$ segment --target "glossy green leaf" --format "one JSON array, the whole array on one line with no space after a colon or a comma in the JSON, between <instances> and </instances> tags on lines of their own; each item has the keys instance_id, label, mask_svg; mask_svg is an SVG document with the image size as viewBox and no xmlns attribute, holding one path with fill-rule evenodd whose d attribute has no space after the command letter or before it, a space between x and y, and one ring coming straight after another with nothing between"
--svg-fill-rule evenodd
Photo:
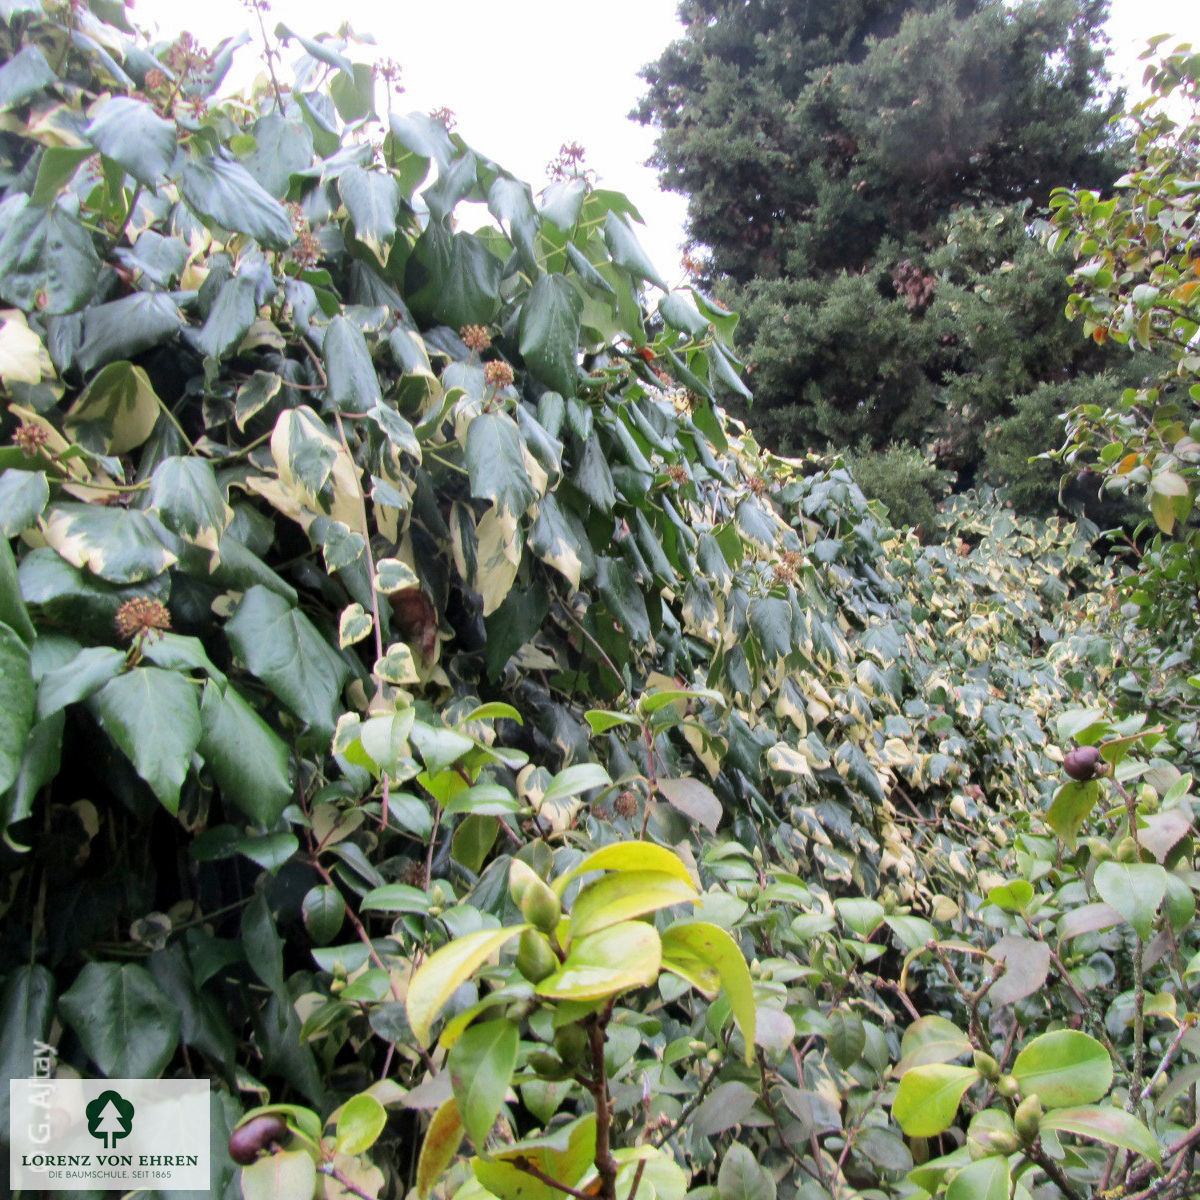
<instances>
[{"instance_id":1,"label":"glossy green leaf","mask_svg":"<svg viewBox=\"0 0 1200 1200\"><path fill-rule=\"evenodd\" d=\"M38 682L37 701L37 719L43 720L71 704L87 698L122 671L127 663L125 654L111 646L86 647L61 667L46 672Z\"/></svg>"},{"instance_id":2,"label":"glossy green leaf","mask_svg":"<svg viewBox=\"0 0 1200 1200\"><path fill-rule=\"evenodd\" d=\"M455 1101L452 1097L443 1103L434 1114L422 1145L418 1161L416 1176L416 1189L420 1200L424 1200L452 1162L461 1143L465 1131Z\"/></svg>"},{"instance_id":3,"label":"glossy green leaf","mask_svg":"<svg viewBox=\"0 0 1200 1200\"><path fill-rule=\"evenodd\" d=\"M212 551L216 551L222 534L232 518L232 510L226 502L211 465L200 458L168 457L158 463L151 478L147 496L147 505L153 509L164 525L173 532Z\"/></svg>"},{"instance_id":4,"label":"glossy green leaf","mask_svg":"<svg viewBox=\"0 0 1200 1200\"><path fill-rule=\"evenodd\" d=\"M932 1137L944 1132L953 1122L963 1093L980 1078L979 1072L973 1068L941 1064L929 1064L911 1068L902 1076L893 1105L893 1116L909 1137Z\"/></svg>"},{"instance_id":5,"label":"glossy green leaf","mask_svg":"<svg viewBox=\"0 0 1200 1200\"><path fill-rule=\"evenodd\" d=\"M552 778L543 795L543 803L552 804L595 788L611 786L612 781L604 767L596 763L581 763L563 769Z\"/></svg>"},{"instance_id":6,"label":"glossy green leaf","mask_svg":"<svg viewBox=\"0 0 1200 1200\"><path fill-rule=\"evenodd\" d=\"M3 715L0 725L0 794L8 789L17 777L21 767L27 739L33 725L37 693L31 672L29 649L16 632L6 625L0 623L0 711Z\"/></svg>"},{"instance_id":7,"label":"glossy green leaf","mask_svg":"<svg viewBox=\"0 0 1200 1200\"><path fill-rule=\"evenodd\" d=\"M326 330L322 350L328 380L327 395L329 401L340 411L359 414L367 412L375 407L381 399L378 377L363 335L358 326L348 318L340 316L332 320Z\"/></svg>"},{"instance_id":8,"label":"glossy green leaf","mask_svg":"<svg viewBox=\"0 0 1200 1200\"><path fill-rule=\"evenodd\" d=\"M1112 1105L1090 1106L1056 1109L1043 1115L1039 1125L1040 1130L1070 1133L1131 1151L1157 1162L1161 1160L1162 1150L1157 1140L1148 1128L1132 1114Z\"/></svg>"},{"instance_id":9,"label":"glossy green leaf","mask_svg":"<svg viewBox=\"0 0 1200 1200\"><path fill-rule=\"evenodd\" d=\"M10 206L6 214L5 228L0 234L0 298L28 312L38 310L50 315L74 312L91 299L101 264L90 233L77 218L57 204L47 209L28 205L15 211Z\"/></svg>"},{"instance_id":10,"label":"glossy green leaf","mask_svg":"<svg viewBox=\"0 0 1200 1200\"><path fill-rule=\"evenodd\" d=\"M858 1061L866 1045L866 1030L861 1018L854 1013L844 1009L836 1009L829 1014L826 1040L830 1053L839 1066L846 1070Z\"/></svg>"},{"instance_id":11,"label":"glossy green leaf","mask_svg":"<svg viewBox=\"0 0 1200 1200\"><path fill-rule=\"evenodd\" d=\"M1069 849L1074 849L1077 843L1077 836L1101 795L1101 785L1097 780L1083 782L1069 781L1058 788L1046 816L1047 822Z\"/></svg>"},{"instance_id":12,"label":"glossy green leaf","mask_svg":"<svg viewBox=\"0 0 1200 1200\"><path fill-rule=\"evenodd\" d=\"M309 889L301 904L301 911L305 926L316 945L327 945L334 941L344 924L346 908L345 901L337 888L329 885L319 885ZM344 1151L351 1154L358 1151Z\"/></svg>"},{"instance_id":13,"label":"glossy green leaf","mask_svg":"<svg viewBox=\"0 0 1200 1200\"><path fill-rule=\"evenodd\" d=\"M902 1075L911 1068L930 1064L947 1063L971 1051L971 1043L964 1033L953 1023L940 1015L932 1014L917 1019L906 1029L901 1041L901 1058L895 1069L896 1075Z\"/></svg>"},{"instance_id":14,"label":"glossy green leaf","mask_svg":"<svg viewBox=\"0 0 1200 1200\"><path fill-rule=\"evenodd\" d=\"M1046 1109L1090 1104L1104 1096L1112 1085L1113 1067L1107 1051L1099 1041L1082 1031L1058 1030L1035 1037L1020 1051L1010 1071L1018 1081L1022 1095L1037 1094Z\"/></svg>"},{"instance_id":15,"label":"glossy green leaf","mask_svg":"<svg viewBox=\"0 0 1200 1200\"><path fill-rule=\"evenodd\" d=\"M478 1151L484 1154L487 1139L500 1112L515 1069L520 1040L517 1026L509 1020L501 1018L477 1023L466 1029L449 1050L447 1064L459 1112L467 1132Z\"/></svg>"},{"instance_id":16,"label":"glossy green leaf","mask_svg":"<svg viewBox=\"0 0 1200 1200\"><path fill-rule=\"evenodd\" d=\"M150 104L130 97L119 96L110 98L94 112L85 135L102 154L120 164L126 172L143 185L153 188L170 169L176 153L177 143L175 123L161 118Z\"/></svg>"},{"instance_id":17,"label":"glossy green leaf","mask_svg":"<svg viewBox=\"0 0 1200 1200\"><path fill-rule=\"evenodd\" d=\"M354 227L354 236L370 248L380 262L386 262L388 245L395 238L401 198L399 186L391 175L376 171L367 171L352 165L339 177L338 184L340 194Z\"/></svg>"},{"instance_id":18,"label":"glossy green leaf","mask_svg":"<svg viewBox=\"0 0 1200 1200\"><path fill-rule=\"evenodd\" d=\"M536 985L534 992L549 999L589 1001L615 996L633 988L650 984L657 979L662 961L662 943L653 926L637 921L625 921L573 941L561 968Z\"/></svg>"},{"instance_id":19,"label":"glossy green leaf","mask_svg":"<svg viewBox=\"0 0 1200 1200\"><path fill-rule=\"evenodd\" d=\"M90 698L88 703L105 733L124 753L164 806L174 814L178 809L180 790L190 768L192 755L199 745L202 731L197 687L181 674L155 667L138 667L111 680Z\"/></svg>"},{"instance_id":20,"label":"glossy green leaf","mask_svg":"<svg viewBox=\"0 0 1200 1200\"><path fill-rule=\"evenodd\" d=\"M226 632L234 651L250 672L260 679L302 720L323 733L332 735L342 686L349 674L348 667L306 616L281 597L264 587L257 585L247 590L236 612L226 625Z\"/></svg>"},{"instance_id":21,"label":"glossy green leaf","mask_svg":"<svg viewBox=\"0 0 1200 1200\"><path fill-rule=\"evenodd\" d=\"M560 894L572 880L593 871L607 870L622 871L652 871L666 874L687 883L692 882L688 869L678 855L667 849L650 842L635 841L613 843L587 855L569 871L555 879L553 886Z\"/></svg>"},{"instance_id":22,"label":"glossy green leaf","mask_svg":"<svg viewBox=\"0 0 1200 1200\"><path fill-rule=\"evenodd\" d=\"M613 261L628 270L637 278L651 283L666 291L668 287L647 256L625 218L614 211L608 211L604 221L604 238Z\"/></svg>"},{"instance_id":23,"label":"glossy green leaf","mask_svg":"<svg viewBox=\"0 0 1200 1200\"><path fill-rule=\"evenodd\" d=\"M754 1153L748 1147L735 1142L723 1155L717 1178L717 1192L720 1200L776 1200L776 1187L774 1176L759 1163Z\"/></svg>"},{"instance_id":24,"label":"glossy green leaf","mask_svg":"<svg viewBox=\"0 0 1200 1200\"><path fill-rule=\"evenodd\" d=\"M83 967L72 986L60 998L59 1009L94 1064L109 1078L156 1078L170 1060L178 1043L180 1024L179 1011L145 968L133 963L92 962Z\"/></svg>"},{"instance_id":25,"label":"glossy green leaf","mask_svg":"<svg viewBox=\"0 0 1200 1200\"><path fill-rule=\"evenodd\" d=\"M673 875L652 871L622 871L608 874L584 886L576 898L570 913L570 939L574 941L614 924L682 903L694 903L699 895L691 882L686 882Z\"/></svg>"},{"instance_id":26,"label":"glossy green leaf","mask_svg":"<svg viewBox=\"0 0 1200 1200\"><path fill-rule=\"evenodd\" d=\"M0 1064L9 1080L34 1076L36 1068L35 1058L40 1057L39 1043L45 1044L49 1038L55 1007L56 985L53 973L43 964L25 964L14 968L6 981L0 1001ZM9 1094L0 1094L0 1119L7 1123L9 1116Z\"/></svg>"},{"instance_id":27,"label":"glossy green leaf","mask_svg":"<svg viewBox=\"0 0 1200 1200\"><path fill-rule=\"evenodd\" d=\"M341 1154L354 1155L365 1153L374 1145L387 1123L387 1112L377 1098L367 1093L363 1093L353 1097L343 1105L338 1115L336 1126L336 1147Z\"/></svg>"},{"instance_id":28,"label":"glossy green leaf","mask_svg":"<svg viewBox=\"0 0 1200 1200\"><path fill-rule=\"evenodd\" d=\"M991 1155L979 1161L972 1162L954 1175L946 1192L946 1200L1010 1200L1012 1186L1010 1165L1007 1158L997 1155Z\"/></svg>"},{"instance_id":29,"label":"glossy green leaf","mask_svg":"<svg viewBox=\"0 0 1200 1200\"><path fill-rule=\"evenodd\" d=\"M523 458L521 441L517 425L504 413L481 413L471 421L466 434L465 455L473 496L493 501L498 508L517 516L523 513L536 498Z\"/></svg>"},{"instance_id":30,"label":"glossy green leaf","mask_svg":"<svg viewBox=\"0 0 1200 1200\"><path fill-rule=\"evenodd\" d=\"M1033 898L1034 890L1031 884L1024 880L1013 880L1007 883L988 889L987 901L1008 912L1024 912Z\"/></svg>"},{"instance_id":31,"label":"glossy green leaf","mask_svg":"<svg viewBox=\"0 0 1200 1200\"><path fill-rule=\"evenodd\" d=\"M1150 938L1157 913L1166 891L1167 874L1164 868L1156 864L1106 861L1097 866L1093 879L1094 886L1101 899L1122 915L1144 941Z\"/></svg>"},{"instance_id":32,"label":"glossy green leaf","mask_svg":"<svg viewBox=\"0 0 1200 1200\"><path fill-rule=\"evenodd\" d=\"M494 1149L491 1161L478 1158L472 1159L471 1166L477 1180L500 1200L561 1200L562 1193L512 1165L512 1159L521 1158L552 1179L570 1186L578 1184L592 1167L596 1151L596 1116L590 1113L540 1136L528 1138Z\"/></svg>"},{"instance_id":33,"label":"glossy green leaf","mask_svg":"<svg viewBox=\"0 0 1200 1200\"><path fill-rule=\"evenodd\" d=\"M746 1063L753 1061L757 1017L752 978L744 957L736 942L725 930L709 922L696 921L672 924L662 935L663 969L679 975L712 1000L721 988L729 1001L732 1013L743 1038Z\"/></svg>"},{"instance_id":34,"label":"glossy green leaf","mask_svg":"<svg viewBox=\"0 0 1200 1200\"><path fill-rule=\"evenodd\" d=\"M421 1044L429 1045L432 1024L457 987L467 980L490 958L527 926L522 925L495 929L481 930L456 939L431 954L418 968L411 980L406 999L406 1010L413 1033Z\"/></svg>"},{"instance_id":35,"label":"glossy green leaf","mask_svg":"<svg viewBox=\"0 0 1200 1200\"><path fill-rule=\"evenodd\" d=\"M41 49L36 45L30 44L25 46L0 67L0 110L6 110L22 103L53 83L55 77Z\"/></svg>"},{"instance_id":36,"label":"glossy green leaf","mask_svg":"<svg viewBox=\"0 0 1200 1200\"><path fill-rule=\"evenodd\" d=\"M289 215L279 202L264 189L240 163L223 157L212 156L188 162L183 169L180 186L184 200L201 217L224 229L248 234L270 249L282 249L291 244L295 236Z\"/></svg>"},{"instance_id":37,"label":"glossy green leaf","mask_svg":"<svg viewBox=\"0 0 1200 1200\"><path fill-rule=\"evenodd\" d=\"M582 302L575 289L563 276L544 274L539 277L522 307L519 348L527 366L546 386L567 397L575 396L578 376L577 360Z\"/></svg>"}]
</instances>

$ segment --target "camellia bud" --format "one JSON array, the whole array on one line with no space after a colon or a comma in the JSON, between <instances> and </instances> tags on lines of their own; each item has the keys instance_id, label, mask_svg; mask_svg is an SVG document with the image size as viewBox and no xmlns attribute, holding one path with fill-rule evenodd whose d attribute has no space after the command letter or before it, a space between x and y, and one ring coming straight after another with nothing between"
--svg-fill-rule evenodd
<instances>
[{"instance_id":1,"label":"camellia bud","mask_svg":"<svg viewBox=\"0 0 1200 1200\"><path fill-rule=\"evenodd\" d=\"M1000 1076L995 1082L995 1086L1000 1095L1006 1098L1013 1098L1019 1093L1019 1084L1016 1078L1008 1073Z\"/></svg>"},{"instance_id":2,"label":"camellia bud","mask_svg":"<svg viewBox=\"0 0 1200 1200\"><path fill-rule=\"evenodd\" d=\"M570 1069L554 1055L546 1051L531 1051L527 1060L527 1065L542 1079L553 1082L563 1080L569 1077L571 1073Z\"/></svg>"},{"instance_id":3,"label":"camellia bud","mask_svg":"<svg viewBox=\"0 0 1200 1200\"><path fill-rule=\"evenodd\" d=\"M538 878L526 887L521 898L520 907L525 920L544 933L549 933L555 930L561 917L561 904L554 892Z\"/></svg>"},{"instance_id":4,"label":"camellia bud","mask_svg":"<svg viewBox=\"0 0 1200 1200\"><path fill-rule=\"evenodd\" d=\"M517 968L525 979L534 984L539 983L553 973L559 967L559 961L547 937L534 929L524 929L520 936L516 961Z\"/></svg>"},{"instance_id":5,"label":"camellia bud","mask_svg":"<svg viewBox=\"0 0 1200 1200\"><path fill-rule=\"evenodd\" d=\"M583 1065L586 1061L590 1048L587 1032L579 1024L567 1024L555 1031L554 1040L555 1049L566 1065L577 1067Z\"/></svg>"},{"instance_id":6,"label":"camellia bud","mask_svg":"<svg viewBox=\"0 0 1200 1200\"><path fill-rule=\"evenodd\" d=\"M511 862L509 873L509 894L516 905L521 906L523 898L531 884L542 882L536 872L526 863L522 860L514 858Z\"/></svg>"},{"instance_id":7,"label":"camellia bud","mask_svg":"<svg viewBox=\"0 0 1200 1200\"><path fill-rule=\"evenodd\" d=\"M1043 1109L1037 1094L1029 1094L1018 1106L1014 1114L1014 1125L1018 1136L1025 1145L1031 1144L1038 1136Z\"/></svg>"},{"instance_id":8,"label":"camellia bud","mask_svg":"<svg viewBox=\"0 0 1200 1200\"><path fill-rule=\"evenodd\" d=\"M973 1064L985 1080L995 1083L1000 1078L1001 1074L997 1060L988 1053L976 1050L973 1056Z\"/></svg>"},{"instance_id":9,"label":"camellia bud","mask_svg":"<svg viewBox=\"0 0 1200 1200\"><path fill-rule=\"evenodd\" d=\"M1073 780L1080 782L1086 782L1096 777L1101 765L1101 756L1099 750L1094 746L1081 746L1070 751L1064 756L1063 763L1064 772Z\"/></svg>"},{"instance_id":10,"label":"camellia bud","mask_svg":"<svg viewBox=\"0 0 1200 1200\"><path fill-rule=\"evenodd\" d=\"M1118 861L1125 862L1136 862L1140 856L1140 849L1136 838L1131 835L1125 835L1118 844L1115 851L1115 855Z\"/></svg>"}]
</instances>

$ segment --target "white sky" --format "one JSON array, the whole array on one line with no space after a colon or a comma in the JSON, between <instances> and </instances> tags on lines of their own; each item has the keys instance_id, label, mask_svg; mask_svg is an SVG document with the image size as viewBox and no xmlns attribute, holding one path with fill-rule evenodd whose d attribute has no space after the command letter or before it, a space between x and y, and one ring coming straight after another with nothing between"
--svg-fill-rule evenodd
<instances>
[{"instance_id":1,"label":"white sky","mask_svg":"<svg viewBox=\"0 0 1200 1200\"><path fill-rule=\"evenodd\" d=\"M454 111L464 140L537 188L546 181L545 168L563 142L578 141L588 149L587 163L599 173L602 185L627 193L647 222L638 237L670 283L680 278L678 263L685 199L658 191L655 173L643 165L652 150L654 132L626 119L645 87L637 72L682 31L675 17L677 0L606 0L599 6L566 0L334 0L273 0L268 29L280 20L306 36L331 31L344 21L375 38L379 54L401 62L405 89L396 106L404 112L446 106ZM1109 39L1130 87L1141 82L1137 57L1147 38L1163 32L1200 43L1200 4L1195 0L1113 0ZM170 38L185 27L207 46L254 23L239 0L205 0L187 5L179 0L135 0L134 17L139 24ZM251 78L254 73L254 50L248 45L237 56Z\"/></svg>"}]
</instances>

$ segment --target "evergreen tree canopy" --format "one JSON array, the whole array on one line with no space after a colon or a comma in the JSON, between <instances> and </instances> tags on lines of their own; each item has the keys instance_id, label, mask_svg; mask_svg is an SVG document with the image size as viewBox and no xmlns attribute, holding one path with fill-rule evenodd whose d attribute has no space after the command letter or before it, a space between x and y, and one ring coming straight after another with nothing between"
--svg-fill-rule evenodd
<instances>
[{"instance_id":1,"label":"evergreen tree canopy","mask_svg":"<svg viewBox=\"0 0 1200 1200\"><path fill-rule=\"evenodd\" d=\"M707 282L744 313L742 342L756 392L753 423L767 442L789 452L824 445L877 449L894 440L936 446L939 462L970 482L985 463L984 436L992 423L1013 418L1038 386L1053 386L1068 404L1071 381L1100 371L1106 360L1077 346L1065 325L1063 267L1028 235L1028 226L1058 184L1101 185L1116 175L1101 27L1107 7L1103 0L1030 0L1011 6L992 0L941 4L928 0L862 0L825 6L792 0L696 0L680 5L686 33L644 72L649 88L634 117L661 130L654 158L666 186L689 195L689 236L710 255L701 267ZM1052 504L1053 489L1022 479L1026 505ZM1048 445L1059 438L1044 392L1036 403Z\"/></svg>"}]
</instances>

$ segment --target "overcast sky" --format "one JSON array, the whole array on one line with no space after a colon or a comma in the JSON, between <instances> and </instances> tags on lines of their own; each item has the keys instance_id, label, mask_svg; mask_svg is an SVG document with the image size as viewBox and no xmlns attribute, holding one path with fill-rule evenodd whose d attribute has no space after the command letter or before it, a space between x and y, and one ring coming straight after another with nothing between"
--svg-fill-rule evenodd
<instances>
[{"instance_id":1,"label":"overcast sky","mask_svg":"<svg viewBox=\"0 0 1200 1200\"><path fill-rule=\"evenodd\" d=\"M680 33L675 0L605 0L600 6L563 0L403 0L274 0L267 28L281 20L305 36L332 30L343 21L376 39L379 53L401 63L406 92L397 106L404 112L446 106L456 113L459 132L467 142L537 188L546 180L546 166L563 142L580 141L603 185L629 194L647 222L640 238L668 281L679 279L678 260L685 201L658 191L655 173L643 165L652 150L653 132L626 119L644 87L637 72ZM1149 37L1164 32L1200 43L1199 0L1113 0L1110 35L1117 57L1135 82L1141 76L1135 59ZM135 0L136 22L172 37L185 26L207 46L253 22L240 0ZM238 54L250 78L255 72L253 50L248 46Z\"/></svg>"}]
</instances>

